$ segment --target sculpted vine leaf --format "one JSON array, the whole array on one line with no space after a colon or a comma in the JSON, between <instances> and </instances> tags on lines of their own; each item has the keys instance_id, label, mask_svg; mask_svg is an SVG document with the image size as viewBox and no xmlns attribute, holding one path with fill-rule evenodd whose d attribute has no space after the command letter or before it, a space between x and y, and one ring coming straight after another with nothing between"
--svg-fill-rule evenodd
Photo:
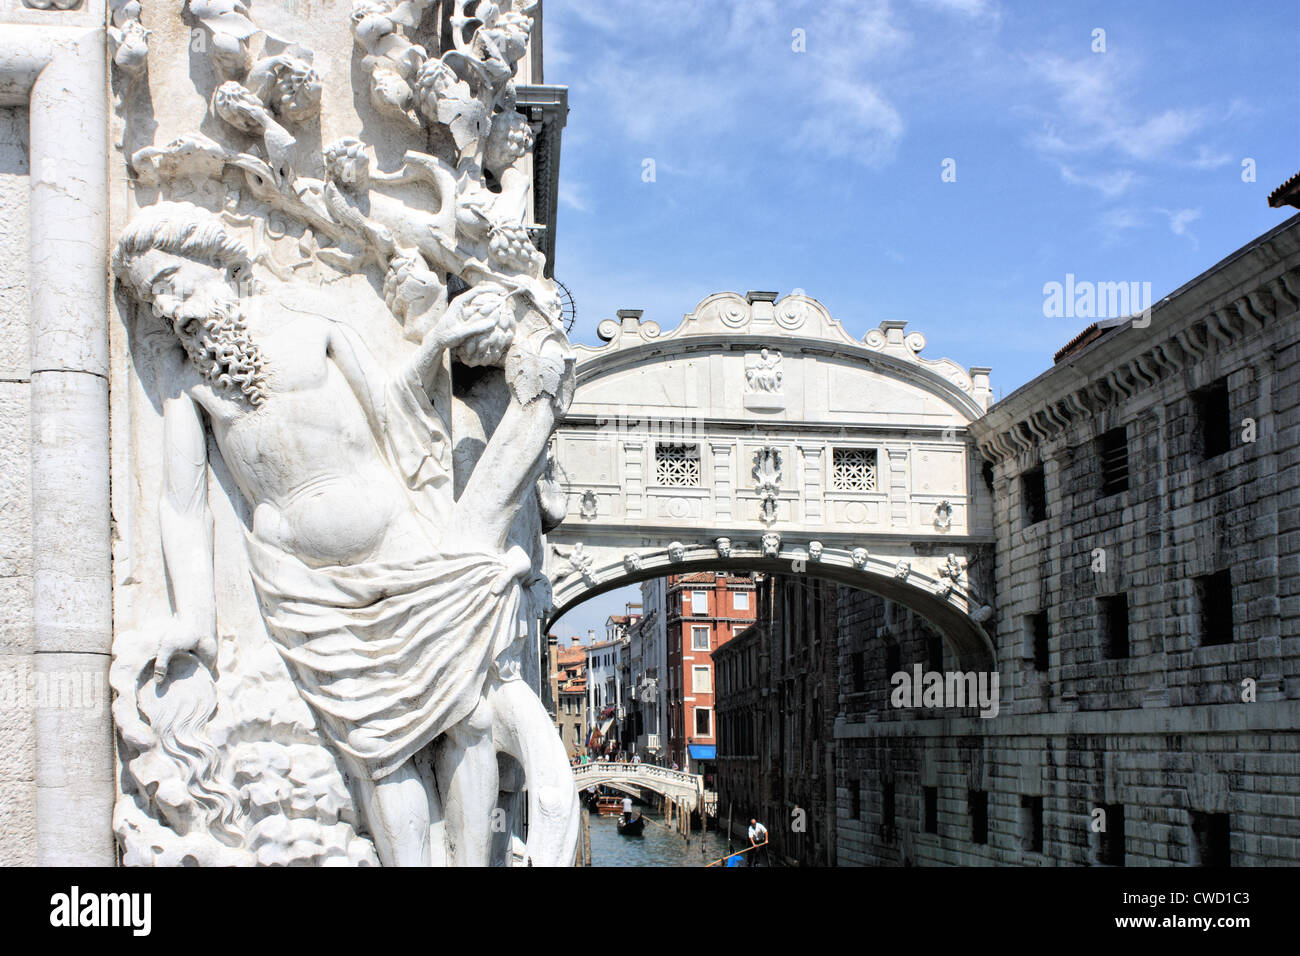
<instances>
[{"instance_id":1,"label":"sculpted vine leaf","mask_svg":"<svg viewBox=\"0 0 1300 956\"><path fill-rule=\"evenodd\" d=\"M536 355L520 349L512 349L506 357L506 376L521 404L528 404L544 393L553 397L559 393L563 368L559 360Z\"/></svg>"}]
</instances>

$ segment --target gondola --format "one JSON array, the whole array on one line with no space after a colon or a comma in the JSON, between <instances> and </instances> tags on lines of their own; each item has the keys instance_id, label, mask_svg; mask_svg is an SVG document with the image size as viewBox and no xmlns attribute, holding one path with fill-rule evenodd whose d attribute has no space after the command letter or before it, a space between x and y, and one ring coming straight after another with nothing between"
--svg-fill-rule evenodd
<instances>
[{"instance_id":1,"label":"gondola","mask_svg":"<svg viewBox=\"0 0 1300 956\"><path fill-rule=\"evenodd\" d=\"M637 815L629 820L619 819L617 826L618 835L627 836L641 836L643 832L645 821L643 814L638 813Z\"/></svg>"}]
</instances>

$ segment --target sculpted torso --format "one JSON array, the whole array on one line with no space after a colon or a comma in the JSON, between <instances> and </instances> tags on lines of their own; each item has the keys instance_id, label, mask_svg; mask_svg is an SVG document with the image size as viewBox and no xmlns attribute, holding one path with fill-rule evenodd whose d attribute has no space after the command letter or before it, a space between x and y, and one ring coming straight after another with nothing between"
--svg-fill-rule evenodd
<instances>
[{"instance_id":1,"label":"sculpted torso","mask_svg":"<svg viewBox=\"0 0 1300 956\"><path fill-rule=\"evenodd\" d=\"M318 316L294 312L265 297L250 301L245 317L250 337L260 348L265 368L266 402L255 408L208 384L189 363L179 356L187 394L204 410L223 458L248 502L254 507L253 534L314 566L350 564L372 559L398 560L416 553L429 553L436 544L436 532L412 512L404 490L380 457L366 409L356 395L381 392L384 384L375 376L371 356L357 354L364 347L349 341L335 323Z\"/></svg>"}]
</instances>

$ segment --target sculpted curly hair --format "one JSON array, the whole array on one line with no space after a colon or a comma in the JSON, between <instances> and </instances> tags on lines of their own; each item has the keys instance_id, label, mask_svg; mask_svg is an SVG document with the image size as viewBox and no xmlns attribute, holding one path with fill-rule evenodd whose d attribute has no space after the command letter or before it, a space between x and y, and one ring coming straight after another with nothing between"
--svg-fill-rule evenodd
<instances>
[{"instance_id":1,"label":"sculpted curly hair","mask_svg":"<svg viewBox=\"0 0 1300 956\"><path fill-rule=\"evenodd\" d=\"M245 245L231 235L214 215L199 207L183 203L163 201L144 208L132 220L122 234L114 250L111 261L113 271L141 301L150 301L152 290L136 288L129 275L129 265L134 258L155 250L203 262L233 272L250 266L250 255Z\"/></svg>"}]
</instances>

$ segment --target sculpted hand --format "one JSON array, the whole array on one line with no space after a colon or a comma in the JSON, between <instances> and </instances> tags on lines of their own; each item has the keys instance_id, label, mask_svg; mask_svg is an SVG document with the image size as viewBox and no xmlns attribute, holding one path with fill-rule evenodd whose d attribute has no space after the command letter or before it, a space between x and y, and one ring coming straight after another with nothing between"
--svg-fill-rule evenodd
<instances>
[{"instance_id":1,"label":"sculpted hand","mask_svg":"<svg viewBox=\"0 0 1300 956\"><path fill-rule=\"evenodd\" d=\"M170 627L165 628L160 638L155 658L154 673L155 679L160 682L165 679L172 660L177 654L190 653L211 671L216 665L217 643L216 636L210 630L186 624L175 618Z\"/></svg>"},{"instance_id":2,"label":"sculpted hand","mask_svg":"<svg viewBox=\"0 0 1300 956\"><path fill-rule=\"evenodd\" d=\"M484 315L476 312L466 320L462 309L458 308L463 297L454 302L443 319L430 334L437 348L444 350L454 348L477 336L488 333L497 326L498 320L495 314Z\"/></svg>"}]
</instances>

